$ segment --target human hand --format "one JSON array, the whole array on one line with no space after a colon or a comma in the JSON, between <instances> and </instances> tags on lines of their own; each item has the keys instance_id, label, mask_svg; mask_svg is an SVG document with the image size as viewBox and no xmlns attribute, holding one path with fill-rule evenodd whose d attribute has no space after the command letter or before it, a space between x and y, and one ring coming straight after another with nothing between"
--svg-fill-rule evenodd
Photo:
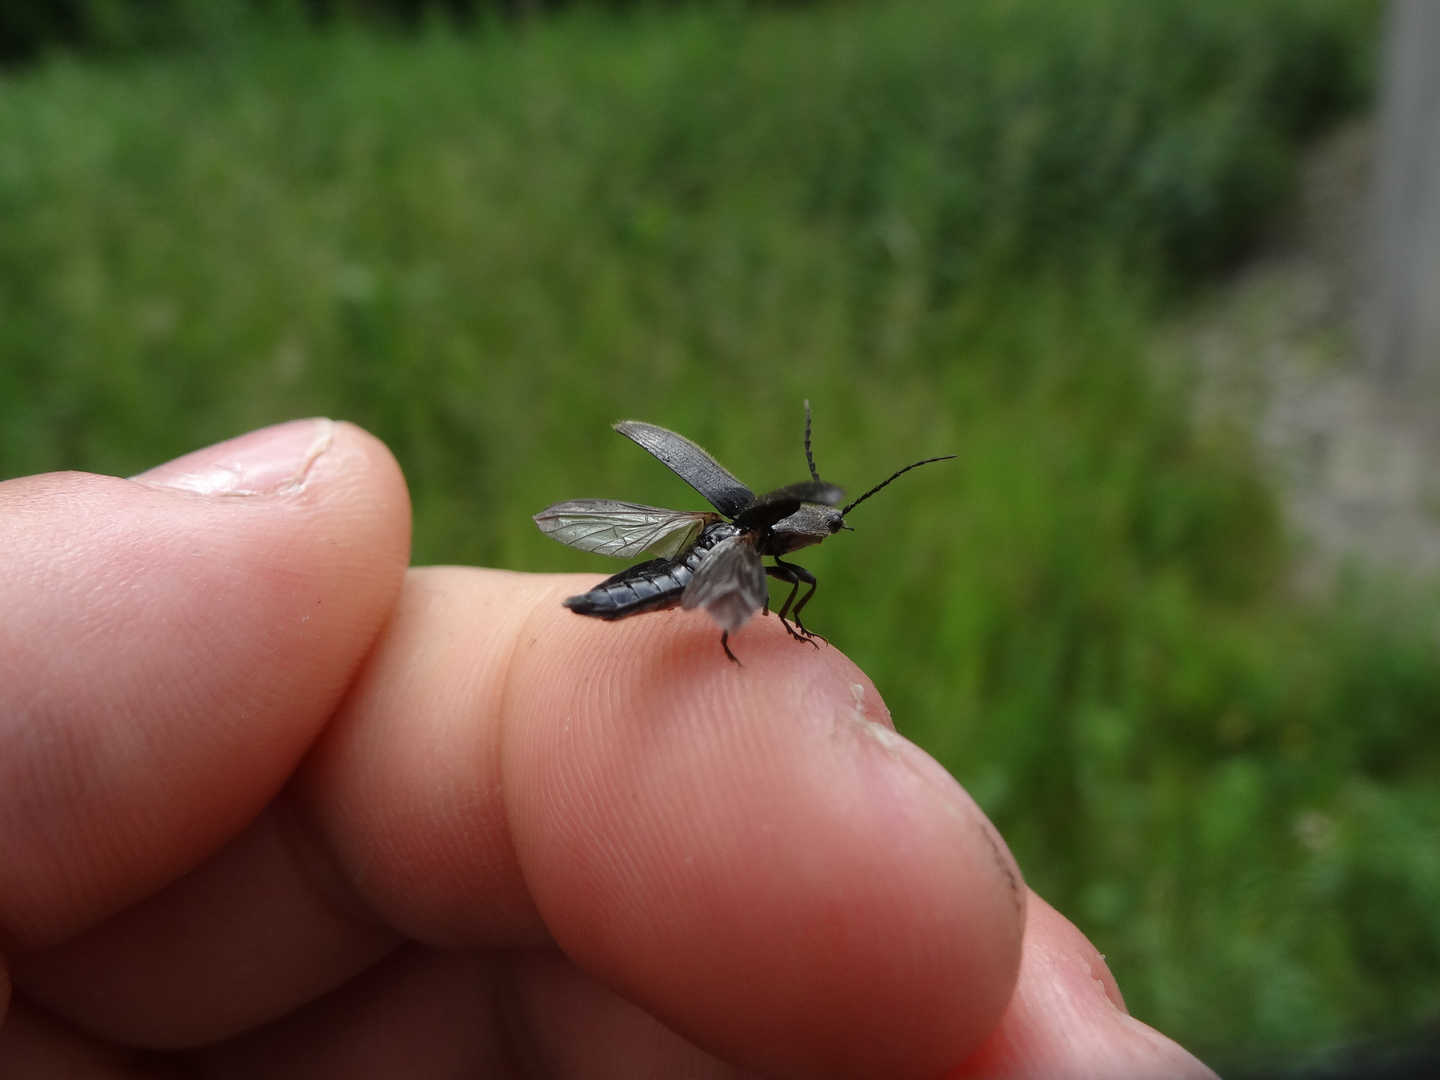
<instances>
[{"instance_id":1,"label":"human hand","mask_svg":"<svg viewBox=\"0 0 1440 1080\"><path fill-rule=\"evenodd\" d=\"M382 444L350 425L300 420L206 449L131 481L78 473L0 483L0 938L15 989L0 1035L0 1076L204 1076L907 1077L1210 1075L1179 1047L1127 1016L1102 959L1074 928L1026 890L1003 842L958 785L929 757L897 735L871 683L834 649L795 648L773 620L756 620L741 638L743 670L727 662L704 615L674 612L610 624L577 618L558 603L592 579L453 568L407 570L410 510L401 474ZM0 1011L10 993L0 966Z\"/></svg>"}]
</instances>

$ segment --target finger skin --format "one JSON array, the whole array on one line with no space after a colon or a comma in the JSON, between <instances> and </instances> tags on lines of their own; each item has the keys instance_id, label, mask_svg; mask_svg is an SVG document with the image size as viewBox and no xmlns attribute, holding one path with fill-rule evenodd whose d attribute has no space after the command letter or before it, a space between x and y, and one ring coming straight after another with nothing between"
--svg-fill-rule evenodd
<instances>
[{"instance_id":1,"label":"finger skin","mask_svg":"<svg viewBox=\"0 0 1440 1080\"><path fill-rule=\"evenodd\" d=\"M346 1080L450 1080L460 1077L482 1077L488 1080L520 1080L537 1074L520 1069L512 1055L504 998L508 986L503 959L482 950L436 950L410 944L335 993L279 1021L216 1046L195 1052L188 1058L204 1080L308 1080L315 1077L342 1077Z\"/></svg>"},{"instance_id":2,"label":"finger skin","mask_svg":"<svg viewBox=\"0 0 1440 1080\"><path fill-rule=\"evenodd\" d=\"M447 942L512 943L531 903L549 933L579 968L644 1008L679 1034L720 1057L774 1076L936 1076L978 1047L1002 1012L1017 969L1024 914L1019 874L992 828L946 772L895 733L869 681L834 649L796 646L773 620L758 619L735 643L744 668L728 662L705 615L667 612L613 624L577 617L558 602L594 579L529 577L453 568L413 571L397 617L346 709L306 766L304 797L330 850L367 904L407 932ZM369 676L377 670L430 672L401 696L383 694ZM505 837L487 821L444 811L425 779L485 816L504 815ZM416 884L417 868L476 899L466 909ZM468 671L494 669L503 688L478 695ZM522 610L494 611L497 593ZM418 633L406 610L425 612Z\"/></svg>"},{"instance_id":3,"label":"finger skin","mask_svg":"<svg viewBox=\"0 0 1440 1080\"><path fill-rule=\"evenodd\" d=\"M629 1077L733 1077L754 1075L700 1053L632 1005L589 980L559 955L546 951L427 950L411 946L359 978L355 984L285 1020L199 1055L207 1078L339 1075L361 1080L368 1077L477 1075L503 1077L530 1075L591 1080L613 1074ZM1019 984L999 1027L967 1063L947 1074L949 1080L1080 1080L1136 1077L1213 1078L1214 1074L1176 1044L1126 1014L1119 990L1099 953L1070 923L1032 893Z\"/></svg>"},{"instance_id":4,"label":"finger skin","mask_svg":"<svg viewBox=\"0 0 1440 1080\"><path fill-rule=\"evenodd\" d=\"M586 979L553 953L508 952L433 950L410 946L321 1001L260 1030L195 1054L187 1060L203 1077L375 1077L532 1076L542 1062L555 1080L602 1075L613 1066L627 1076L736 1076L738 1071L674 1041L655 1021ZM949 1075L951 1080L1033 1078L1214 1077L1211 1072L1171 1041L1125 1015L1117 986L1094 947L1038 897L1031 896L1020 982L1000 1026L972 1059ZM69 1068L84 1076L133 1076L125 1052L68 1029L18 1001L0 1032L0 1076L54 1077Z\"/></svg>"},{"instance_id":5,"label":"finger skin","mask_svg":"<svg viewBox=\"0 0 1440 1080\"><path fill-rule=\"evenodd\" d=\"M1036 895L1030 895L1024 950L1018 986L1003 1019L979 1052L948 1080L1028 1080L1039 1076L1055 1080L1119 1080L1164 1077L1174 1080L1214 1080L1215 1073L1173 1041L1128 1014L1113 976L1095 947L1066 919Z\"/></svg>"},{"instance_id":6,"label":"finger skin","mask_svg":"<svg viewBox=\"0 0 1440 1080\"><path fill-rule=\"evenodd\" d=\"M393 606L408 558L409 514L403 479L384 445L352 426L306 421L249 436L282 444L292 472L252 470L253 494L215 495L152 485L204 474L200 458L145 483L84 474L52 474L0 483L0 548L7 558L0 582L0 664L0 946L30 948L67 938L175 880L245 827L280 788L331 712Z\"/></svg>"},{"instance_id":7,"label":"finger skin","mask_svg":"<svg viewBox=\"0 0 1440 1080\"><path fill-rule=\"evenodd\" d=\"M660 1024L654 1017L586 977L556 952L529 951L512 954L509 965L516 1026L523 1032L518 1056L529 1065L528 1075L585 1080L742 1080L758 1076L703 1052Z\"/></svg>"},{"instance_id":8,"label":"finger skin","mask_svg":"<svg viewBox=\"0 0 1440 1080\"><path fill-rule=\"evenodd\" d=\"M98 1036L145 1047L180 1047L201 1045L272 1020L338 987L402 943L395 931L336 909L288 839L283 815L272 808L222 851L167 889L68 941L38 952L13 954L16 981L28 998Z\"/></svg>"},{"instance_id":9,"label":"finger skin","mask_svg":"<svg viewBox=\"0 0 1440 1080\"><path fill-rule=\"evenodd\" d=\"M316 827L317 841L345 871L364 907L412 939L438 946L531 946L551 944L549 933L531 899L512 842L505 803L500 748L511 659L536 608L574 590L570 580L497 571L433 568L412 570L382 642L364 666L353 691L304 766L295 791Z\"/></svg>"},{"instance_id":10,"label":"finger skin","mask_svg":"<svg viewBox=\"0 0 1440 1080\"><path fill-rule=\"evenodd\" d=\"M665 1080L737 1080L752 1075L702 1053L633 1005L590 981L553 950L439 950L411 944L329 997L259 1030L193 1054L191 1059L207 1080L244 1080L261 1075L269 1080L329 1076L358 1080L423 1080L470 1076L511 1080L539 1076L562 1080L604 1080L608 1077Z\"/></svg>"},{"instance_id":11,"label":"finger skin","mask_svg":"<svg viewBox=\"0 0 1440 1080\"><path fill-rule=\"evenodd\" d=\"M175 1074L159 1067L148 1067L133 1050L112 1045L84 1034L48 1016L23 1000L15 1000L0 1026L0 1077L10 1080L173 1080Z\"/></svg>"},{"instance_id":12,"label":"finger skin","mask_svg":"<svg viewBox=\"0 0 1440 1080\"><path fill-rule=\"evenodd\" d=\"M772 620L761 620L736 642L745 668L727 662L705 615L666 614L613 625L574 616L558 600L590 580L440 568L411 573L394 620L291 793L308 833L355 891L332 909L342 923L367 910L403 932L510 945L543 926L581 971L623 995L704 1051L771 1076L935 1077L978 1047L1003 1012L1018 966L1024 911L1019 875L994 831L947 773L892 731L873 686L835 650L796 646ZM287 877L315 861L255 858L255 873L228 879L229 917L201 888L191 909L154 917L161 896L122 916L130 962L103 929L55 952L60 961L47 973L44 956L26 956L26 973L56 1013L119 1038L172 1046L225 1033L174 1001L171 981L245 937L251 964L280 988L319 980L290 925L314 915L307 906L278 907L274 898L308 893ZM300 1002L272 996L259 978L229 996L228 1016L255 1016ZM265 905L274 931L257 942L233 916ZM104 987L122 987L135 1004L106 1012ZM422 672L397 693L380 672ZM211 927L212 946L179 932L183 926ZM353 974L342 951L331 974Z\"/></svg>"}]
</instances>

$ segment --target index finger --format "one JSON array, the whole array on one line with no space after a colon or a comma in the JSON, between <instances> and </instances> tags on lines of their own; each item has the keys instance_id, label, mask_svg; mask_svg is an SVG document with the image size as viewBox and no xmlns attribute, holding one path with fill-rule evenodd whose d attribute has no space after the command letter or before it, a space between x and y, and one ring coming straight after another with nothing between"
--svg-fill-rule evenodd
<instances>
[{"instance_id":1,"label":"index finger","mask_svg":"<svg viewBox=\"0 0 1440 1080\"><path fill-rule=\"evenodd\" d=\"M701 614L664 613L610 625L577 617L559 604L582 580L436 567L411 573L399 611L350 700L312 756L304 777L304 800L334 856L369 906L406 934L437 944L520 944L549 936L581 967L720 1057L780 1076L933 1076L964 1059L992 1029L1007 1003L1018 967L1025 904L1018 871L993 829L946 772L897 734L869 680L834 649L796 646L771 620L760 620L733 644L745 667L726 661L712 624Z\"/></svg>"}]
</instances>

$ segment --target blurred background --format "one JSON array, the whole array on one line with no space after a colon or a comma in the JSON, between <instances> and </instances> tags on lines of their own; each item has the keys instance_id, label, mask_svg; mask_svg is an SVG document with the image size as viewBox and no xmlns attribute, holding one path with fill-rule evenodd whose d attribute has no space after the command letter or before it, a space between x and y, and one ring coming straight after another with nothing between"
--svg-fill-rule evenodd
<instances>
[{"instance_id":1,"label":"blurred background","mask_svg":"<svg viewBox=\"0 0 1440 1080\"><path fill-rule=\"evenodd\" d=\"M416 561L613 573L619 565L547 541L529 518L548 503L586 495L702 509L698 496L608 426L635 417L685 432L759 491L804 478L802 399L811 400L821 474L858 493L910 460L953 451L960 459L913 473L855 512L849 532L804 557L823 584L806 620L873 675L903 732L937 755L997 821L1034 888L1072 917L1106 955L1134 1012L1231 1074L1337 1062L1350 1051L1433 1039L1440 1014L1440 610L1432 583L1440 558L1423 397L1362 349L1367 222L1387 9L1369 0L819 0L810 3L294 2L253 0L5 0L0 33L0 478L66 468L127 475L204 444L290 417L322 413L363 424L393 448L412 486Z\"/></svg>"}]
</instances>

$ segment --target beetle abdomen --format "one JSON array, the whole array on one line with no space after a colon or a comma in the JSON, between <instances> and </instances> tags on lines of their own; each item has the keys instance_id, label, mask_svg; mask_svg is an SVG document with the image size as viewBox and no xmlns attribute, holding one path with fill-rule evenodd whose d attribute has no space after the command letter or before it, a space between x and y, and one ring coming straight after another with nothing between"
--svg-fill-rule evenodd
<instances>
[{"instance_id":1,"label":"beetle abdomen","mask_svg":"<svg viewBox=\"0 0 1440 1080\"><path fill-rule=\"evenodd\" d=\"M718 522L707 527L693 545L674 559L655 559L629 567L600 583L588 592L565 599L564 605L579 614L610 620L615 620L646 612L678 606L683 592L697 569L716 544L743 531L729 522Z\"/></svg>"},{"instance_id":2,"label":"beetle abdomen","mask_svg":"<svg viewBox=\"0 0 1440 1080\"><path fill-rule=\"evenodd\" d=\"M657 559L639 564L611 577L586 593L570 597L564 601L564 605L577 613L607 619L617 619L640 613L678 605L683 589L693 575L675 560Z\"/></svg>"}]
</instances>

